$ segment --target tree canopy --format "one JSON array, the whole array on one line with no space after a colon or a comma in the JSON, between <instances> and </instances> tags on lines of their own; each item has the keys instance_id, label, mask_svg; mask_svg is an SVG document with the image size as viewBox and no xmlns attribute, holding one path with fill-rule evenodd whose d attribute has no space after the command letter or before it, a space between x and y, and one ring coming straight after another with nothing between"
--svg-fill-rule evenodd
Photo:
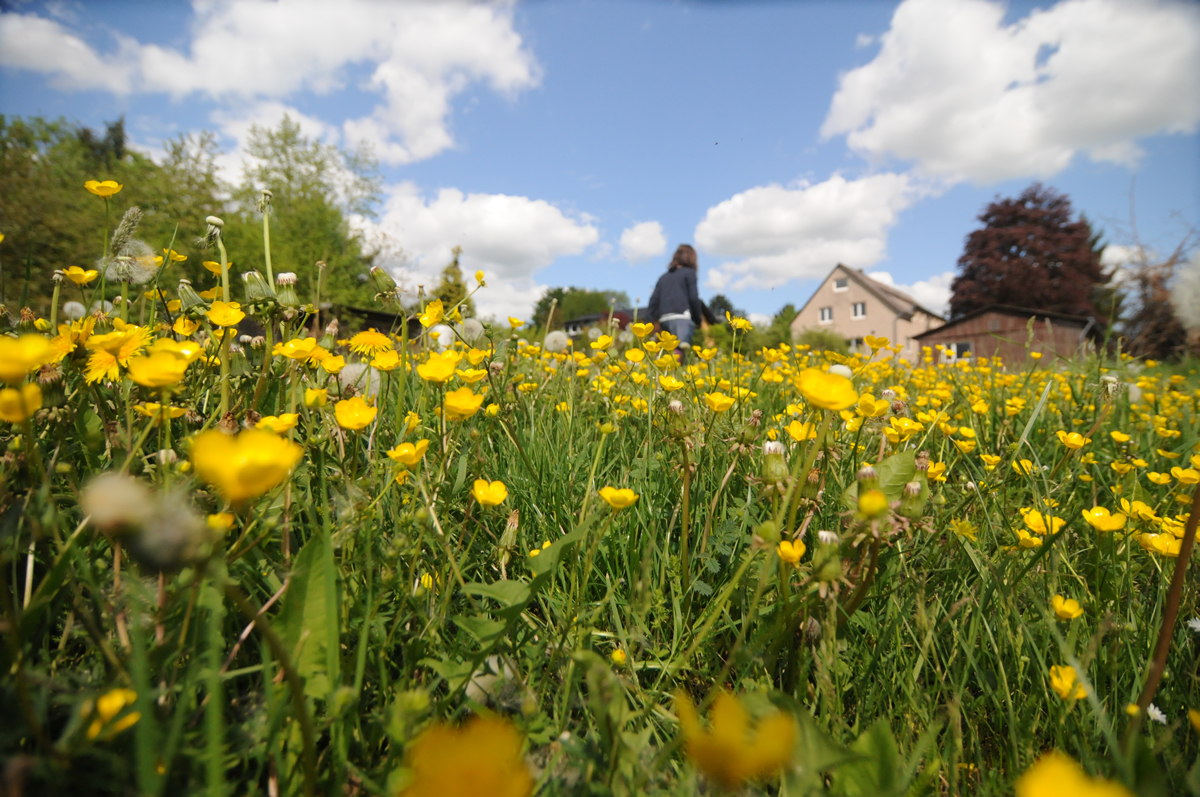
<instances>
[{"instance_id":1,"label":"tree canopy","mask_svg":"<svg viewBox=\"0 0 1200 797\"><path fill-rule=\"evenodd\" d=\"M624 291L610 290L595 290L576 287L556 287L547 290L539 300L534 310L533 322L536 326L550 329L561 328L565 321L591 314L606 313L611 309L630 308L629 296ZM552 303L554 307L552 318L551 313Z\"/></svg>"},{"instance_id":2,"label":"tree canopy","mask_svg":"<svg viewBox=\"0 0 1200 797\"><path fill-rule=\"evenodd\" d=\"M1091 316L1105 323L1112 300L1102 289L1111 280L1099 262L1103 249L1086 218L1073 219L1070 199L1035 182L1017 198L998 199L987 206L978 218L985 226L970 233L958 263L960 272L952 284L950 315L958 317L989 304L999 303L1080 316Z\"/></svg>"}]
</instances>

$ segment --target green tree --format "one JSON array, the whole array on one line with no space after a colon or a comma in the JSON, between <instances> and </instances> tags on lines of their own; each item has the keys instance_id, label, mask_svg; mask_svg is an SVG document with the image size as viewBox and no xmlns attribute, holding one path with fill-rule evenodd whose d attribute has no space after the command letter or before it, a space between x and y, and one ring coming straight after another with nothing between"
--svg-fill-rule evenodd
<instances>
[{"instance_id":1,"label":"green tree","mask_svg":"<svg viewBox=\"0 0 1200 797\"><path fill-rule=\"evenodd\" d=\"M230 259L238 272L257 269L265 273L265 251L262 229L263 188L271 191L270 216L273 272L296 272L302 297L315 294L319 271L317 262L326 263L322 300L370 307L375 293L367 276L375 254L367 250L362 237L349 223L349 214L372 216L371 206L379 199L381 182L375 161L367 150L351 154L303 135L298 124L285 115L277 129L252 126L247 144L248 157L243 181L233 193L232 211L226 215L225 239Z\"/></svg>"},{"instance_id":2,"label":"green tree","mask_svg":"<svg viewBox=\"0 0 1200 797\"><path fill-rule=\"evenodd\" d=\"M594 290L576 287L563 288L556 287L547 290L539 300L534 310L533 323L538 327L550 329L562 328L564 321L595 313L606 313L613 309L623 309L631 307L628 295L624 291L612 290ZM555 306L552 319L550 315L552 302Z\"/></svg>"},{"instance_id":3,"label":"green tree","mask_svg":"<svg viewBox=\"0 0 1200 797\"><path fill-rule=\"evenodd\" d=\"M467 298L469 291L459 263L459 258L462 251L461 247L456 247L452 250L453 260L442 270L440 283L430 293L430 298L440 299L447 310L461 302L460 312L463 317L470 317L475 315L475 307L472 299Z\"/></svg>"}]
</instances>

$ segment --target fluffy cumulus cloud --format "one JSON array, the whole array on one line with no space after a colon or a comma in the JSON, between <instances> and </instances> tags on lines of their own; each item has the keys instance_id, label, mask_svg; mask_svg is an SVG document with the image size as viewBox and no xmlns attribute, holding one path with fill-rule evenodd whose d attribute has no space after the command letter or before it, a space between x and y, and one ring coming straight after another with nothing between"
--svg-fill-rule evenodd
<instances>
[{"instance_id":1,"label":"fluffy cumulus cloud","mask_svg":"<svg viewBox=\"0 0 1200 797\"><path fill-rule=\"evenodd\" d=\"M850 181L839 175L817 184L802 182L794 186L766 185L742 192L709 209L695 231L695 240L706 253L727 259L707 274L706 283L711 289L737 291L749 288L773 288L791 281L822 276L839 262L857 268L871 267L885 256L887 232L896 222L898 213L918 197L919 191L905 174L882 173Z\"/></svg>"},{"instance_id":2,"label":"fluffy cumulus cloud","mask_svg":"<svg viewBox=\"0 0 1200 797\"><path fill-rule=\"evenodd\" d=\"M28 69L48 75L56 87L68 89L104 89L117 93L141 92L164 93L178 100L199 95L227 105L253 106L266 101L283 101L302 92L360 91L377 100L368 114L339 123L344 144L371 143L382 162L400 164L430 157L454 145L449 123L452 98L477 81L508 95L538 84L539 68L513 27L511 3L477 4L410 2L379 3L362 0L290 0L225 3L194 0L195 17L187 51L119 37L114 52L100 53L61 22L32 14L0 13L0 65Z\"/></svg>"},{"instance_id":3,"label":"fluffy cumulus cloud","mask_svg":"<svg viewBox=\"0 0 1200 797\"><path fill-rule=\"evenodd\" d=\"M667 243L661 223L654 221L648 221L635 224L625 229L621 234L619 244L621 257L631 263L641 262L666 253Z\"/></svg>"},{"instance_id":4,"label":"fluffy cumulus cloud","mask_svg":"<svg viewBox=\"0 0 1200 797\"><path fill-rule=\"evenodd\" d=\"M1154 134L1195 132L1200 122L1200 6L1165 0L1065 0L1006 25L1006 4L985 0L906 0L896 11L874 60L843 75L821 131L825 138L845 133L850 148L875 160L891 157L914 162L922 173L951 181L966 179L982 183L1021 177L1051 175L1067 167L1078 152L1085 152L1094 160L1132 164L1141 154L1136 139Z\"/></svg>"},{"instance_id":5,"label":"fluffy cumulus cloud","mask_svg":"<svg viewBox=\"0 0 1200 797\"><path fill-rule=\"evenodd\" d=\"M451 260L453 247L462 247L460 263L468 276L478 269L485 270L488 286L476 298L481 315L502 315L528 313L545 287L537 284L533 274L563 256L582 254L599 240L599 230L589 218L570 216L544 200L499 194L467 194L449 187L427 197L413 183L403 183L391 189L378 222L358 222L369 236L387 240L404 253L392 266L403 287L413 290L419 283L432 288L442 268Z\"/></svg>"},{"instance_id":6,"label":"fluffy cumulus cloud","mask_svg":"<svg viewBox=\"0 0 1200 797\"><path fill-rule=\"evenodd\" d=\"M902 291L912 297L918 304L943 316L948 314L951 285L955 275L953 271L946 271L924 280L920 280L910 284L898 284L890 273L885 271L875 271L867 273L871 278Z\"/></svg>"}]
</instances>

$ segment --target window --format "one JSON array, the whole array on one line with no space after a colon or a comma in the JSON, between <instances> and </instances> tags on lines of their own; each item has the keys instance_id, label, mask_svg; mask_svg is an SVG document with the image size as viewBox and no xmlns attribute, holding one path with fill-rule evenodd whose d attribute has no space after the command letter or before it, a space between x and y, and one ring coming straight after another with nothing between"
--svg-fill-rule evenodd
<instances>
[{"instance_id":1,"label":"window","mask_svg":"<svg viewBox=\"0 0 1200 797\"><path fill-rule=\"evenodd\" d=\"M951 349L956 359L960 358L969 357L972 353L972 342L959 342L952 344Z\"/></svg>"},{"instance_id":2,"label":"window","mask_svg":"<svg viewBox=\"0 0 1200 797\"><path fill-rule=\"evenodd\" d=\"M824 307L820 309L820 323L831 323L833 319L833 307Z\"/></svg>"},{"instance_id":3,"label":"window","mask_svg":"<svg viewBox=\"0 0 1200 797\"><path fill-rule=\"evenodd\" d=\"M855 319L865 318L866 314L866 307L865 302L855 302L852 306L852 317Z\"/></svg>"},{"instance_id":4,"label":"window","mask_svg":"<svg viewBox=\"0 0 1200 797\"><path fill-rule=\"evenodd\" d=\"M835 292L839 292L844 291L848 289L848 278L840 278L834 280L833 289Z\"/></svg>"},{"instance_id":5,"label":"window","mask_svg":"<svg viewBox=\"0 0 1200 797\"><path fill-rule=\"evenodd\" d=\"M864 338L858 337L851 340L850 346L851 352L858 352L863 350L865 343Z\"/></svg>"}]
</instances>

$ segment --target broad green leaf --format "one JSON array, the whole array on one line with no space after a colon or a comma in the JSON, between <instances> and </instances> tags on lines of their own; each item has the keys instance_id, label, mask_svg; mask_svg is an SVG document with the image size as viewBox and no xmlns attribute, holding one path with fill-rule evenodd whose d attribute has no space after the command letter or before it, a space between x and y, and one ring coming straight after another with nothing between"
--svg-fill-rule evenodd
<instances>
[{"instance_id":1,"label":"broad green leaf","mask_svg":"<svg viewBox=\"0 0 1200 797\"><path fill-rule=\"evenodd\" d=\"M924 474L918 475L915 462L915 451L903 451L886 458L875 467L880 483L880 487L889 501L897 501L901 499L905 485L912 481L919 481L922 485L923 498L927 498L928 488ZM858 507L858 483L854 480L843 494L843 501L851 510Z\"/></svg>"},{"instance_id":2,"label":"broad green leaf","mask_svg":"<svg viewBox=\"0 0 1200 797\"><path fill-rule=\"evenodd\" d=\"M509 624L482 616L469 617L457 615L451 618L457 626L470 634L487 649L502 635Z\"/></svg>"},{"instance_id":3,"label":"broad green leaf","mask_svg":"<svg viewBox=\"0 0 1200 797\"><path fill-rule=\"evenodd\" d=\"M328 581L324 564L325 542L319 534L307 542L296 557L288 589L281 601L283 605L278 624L286 651L292 656L300 646L300 652L293 664L300 676L306 680L305 692L313 697L324 698L332 687L328 672L327 646L329 618L328 607L336 586Z\"/></svg>"},{"instance_id":4,"label":"broad green leaf","mask_svg":"<svg viewBox=\"0 0 1200 797\"><path fill-rule=\"evenodd\" d=\"M467 594L494 599L506 608L526 603L531 596L530 588L527 582L518 580L504 580L487 584L475 582L465 584L464 588Z\"/></svg>"}]
</instances>

